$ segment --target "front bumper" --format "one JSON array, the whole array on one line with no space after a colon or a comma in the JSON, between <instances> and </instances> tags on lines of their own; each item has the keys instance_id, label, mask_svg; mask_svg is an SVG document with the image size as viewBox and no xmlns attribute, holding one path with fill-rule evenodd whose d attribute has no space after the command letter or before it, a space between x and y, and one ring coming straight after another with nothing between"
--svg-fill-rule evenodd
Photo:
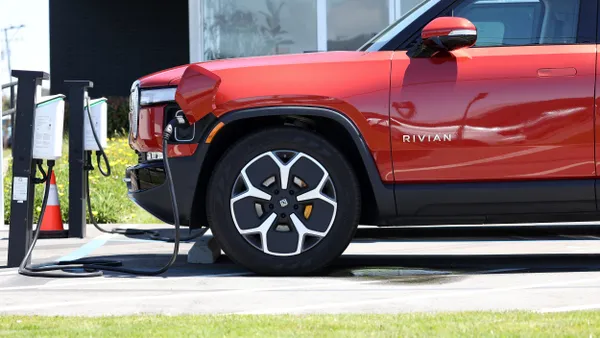
<instances>
[{"instance_id":1,"label":"front bumper","mask_svg":"<svg viewBox=\"0 0 600 338\"><path fill-rule=\"evenodd\" d=\"M172 157L168 159L170 165L179 213L180 222L182 226L189 226L193 228L204 226L204 198L203 194L197 196L197 192L204 191L200 185L200 178L211 173L205 173L202 167L209 145L200 144L191 156L179 157ZM163 161L155 161L136 165L126 169L125 181L127 185L129 198L142 208L163 222L170 224L174 224L173 212L170 194Z\"/></svg>"},{"instance_id":2,"label":"front bumper","mask_svg":"<svg viewBox=\"0 0 600 338\"><path fill-rule=\"evenodd\" d=\"M173 212L169 190L164 169L164 163L160 161L133 166L126 169L125 181L127 185L129 198L142 208L163 222L170 224L174 224Z\"/></svg>"},{"instance_id":3,"label":"front bumper","mask_svg":"<svg viewBox=\"0 0 600 338\"><path fill-rule=\"evenodd\" d=\"M204 194L196 194L204 191L200 183L202 178L212 173L204 172L203 165L210 145L205 142L208 130L216 124L216 118L211 114L194 124L193 133L194 137L186 142L179 142L169 143L177 145L186 152L170 151L169 162L172 174L181 225L197 228L205 225ZM129 198L142 208L163 222L170 224L174 224L172 204L163 160L146 162L141 157L138 165L127 168L124 181L127 185Z\"/></svg>"}]
</instances>

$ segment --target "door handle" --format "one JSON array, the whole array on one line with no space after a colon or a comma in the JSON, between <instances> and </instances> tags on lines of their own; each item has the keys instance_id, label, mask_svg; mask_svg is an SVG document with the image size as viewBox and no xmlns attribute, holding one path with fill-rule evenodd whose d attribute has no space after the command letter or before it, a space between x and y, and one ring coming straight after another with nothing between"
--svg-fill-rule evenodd
<instances>
[{"instance_id":1,"label":"door handle","mask_svg":"<svg viewBox=\"0 0 600 338\"><path fill-rule=\"evenodd\" d=\"M546 68L538 69L538 77L543 78L555 77L576 76L577 74L577 69L572 67L567 67L569 68Z\"/></svg>"}]
</instances>

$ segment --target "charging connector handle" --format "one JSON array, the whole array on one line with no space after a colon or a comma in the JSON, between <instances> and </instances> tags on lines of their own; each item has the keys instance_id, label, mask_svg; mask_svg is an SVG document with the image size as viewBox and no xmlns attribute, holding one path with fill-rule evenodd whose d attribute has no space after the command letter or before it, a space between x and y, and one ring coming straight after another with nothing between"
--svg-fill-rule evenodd
<instances>
[{"instance_id":1,"label":"charging connector handle","mask_svg":"<svg viewBox=\"0 0 600 338\"><path fill-rule=\"evenodd\" d=\"M187 119L183 113L183 111L179 110L175 115L174 119L171 120L167 125L164 130L163 135L163 139L168 141L169 140L170 140L172 136L175 129L175 127L189 124L188 120Z\"/></svg>"}]
</instances>

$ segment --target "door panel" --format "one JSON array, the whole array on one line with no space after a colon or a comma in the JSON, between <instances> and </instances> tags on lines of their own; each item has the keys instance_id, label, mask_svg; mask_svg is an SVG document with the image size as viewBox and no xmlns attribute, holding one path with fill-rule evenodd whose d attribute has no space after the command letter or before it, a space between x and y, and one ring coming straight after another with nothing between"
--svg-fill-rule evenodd
<instances>
[{"instance_id":1,"label":"door panel","mask_svg":"<svg viewBox=\"0 0 600 338\"><path fill-rule=\"evenodd\" d=\"M600 72L600 63L598 63L597 68L597 74L595 83L596 87L595 106L596 107L595 112L595 147L596 169L596 175L599 176L600 174L600 170L599 172L600 166L600 109L597 107L600 107L600 91L597 89L600 89ZM599 195L598 204L598 210L600 210L600 196ZM598 27L599 31L600 36L600 27ZM597 51L600 52L600 51L597 47ZM598 182L599 186L600 189L600 182ZM597 45L598 48L600 45ZM600 194L600 192L597 193Z\"/></svg>"},{"instance_id":2,"label":"door panel","mask_svg":"<svg viewBox=\"0 0 600 338\"><path fill-rule=\"evenodd\" d=\"M390 116L394 172L393 177L397 182L460 181L550 179L595 177L594 142L594 91L596 64L596 45L557 45L550 46L500 47L475 48L453 52L451 56L411 59L403 52L394 53L392 65L391 111Z\"/></svg>"}]
</instances>

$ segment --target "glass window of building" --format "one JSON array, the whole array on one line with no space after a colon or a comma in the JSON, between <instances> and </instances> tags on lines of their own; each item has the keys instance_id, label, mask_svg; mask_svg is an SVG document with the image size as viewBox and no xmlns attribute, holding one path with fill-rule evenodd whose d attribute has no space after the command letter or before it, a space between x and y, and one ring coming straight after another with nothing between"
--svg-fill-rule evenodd
<instances>
[{"instance_id":1,"label":"glass window of building","mask_svg":"<svg viewBox=\"0 0 600 338\"><path fill-rule=\"evenodd\" d=\"M190 45L192 62L239 57L301 53L317 51L356 50L371 38L418 4L425 0L190 0Z\"/></svg>"},{"instance_id":2,"label":"glass window of building","mask_svg":"<svg viewBox=\"0 0 600 338\"><path fill-rule=\"evenodd\" d=\"M390 0L328 0L327 5L327 36L328 50L355 50L390 24Z\"/></svg>"},{"instance_id":3,"label":"glass window of building","mask_svg":"<svg viewBox=\"0 0 600 338\"><path fill-rule=\"evenodd\" d=\"M317 50L317 19L316 0L203 0L203 28L204 56L205 60L253 56L299 53Z\"/></svg>"},{"instance_id":4,"label":"glass window of building","mask_svg":"<svg viewBox=\"0 0 600 338\"><path fill-rule=\"evenodd\" d=\"M400 0L400 15L404 15L405 14L411 10L416 6L425 1L421 0Z\"/></svg>"}]
</instances>

